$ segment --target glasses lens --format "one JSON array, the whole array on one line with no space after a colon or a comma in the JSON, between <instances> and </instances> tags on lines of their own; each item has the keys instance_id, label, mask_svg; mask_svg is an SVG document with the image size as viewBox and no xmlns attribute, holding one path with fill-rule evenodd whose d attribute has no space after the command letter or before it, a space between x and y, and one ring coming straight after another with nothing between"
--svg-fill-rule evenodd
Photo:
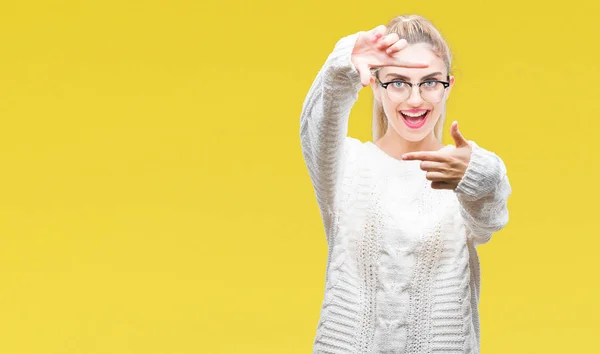
<instances>
[{"instance_id":1,"label":"glasses lens","mask_svg":"<svg viewBox=\"0 0 600 354\"><path fill-rule=\"evenodd\" d=\"M443 83L432 81L422 83L419 88L421 97L424 101L432 103L438 103L442 100L445 90ZM388 84L386 91L389 99L399 103L409 99L411 92L411 86L405 82L397 81Z\"/></svg>"},{"instance_id":2,"label":"glasses lens","mask_svg":"<svg viewBox=\"0 0 600 354\"><path fill-rule=\"evenodd\" d=\"M391 101L398 102L402 102L409 98L411 90L411 87L407 84L403 82L398 81L396 82L391 82L387 87L387 93L388 97Z\"/></svg>"},{"instance_id":3,"label":"glasses lens","mask_svg":"<svg viewBox=\"0 0 600 354\"><path fill-rule=\"evenodd\" d=\"M420 85L420 90L421 96L423 100L433 103L437 103L440 102L443 96L445 89L444 85L439 82L430 81L432 82L426 82Z\"/></svg>"}]
</instances>

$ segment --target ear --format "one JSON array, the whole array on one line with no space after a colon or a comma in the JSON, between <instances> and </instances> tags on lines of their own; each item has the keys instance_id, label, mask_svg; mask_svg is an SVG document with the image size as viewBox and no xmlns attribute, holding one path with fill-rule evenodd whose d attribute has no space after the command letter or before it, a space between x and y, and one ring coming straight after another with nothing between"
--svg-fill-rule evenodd
<instances>
[{"instance_id":1,"label":"ear","mask_svg":"<svg viewBox=\"0 0 600 354\"><path fill-rule=\"evenodd\" d=\"M455 81L455 77L451 75L449 78L449 82L450 84L448 88L446 90L446 97L447 99L453 86Z\"/></svg>"},{"instance_id":2,"label":"ear","mask_svg":"<svg viewBox=\"0 0 600 354\"><path fill-rule=\"evenodd\" d=\"M380 94L381 96L380 87L376 82L375 77L372 75L370 78L369 85L371 86L373 93L373 95L376 101L381 101Z\"/></svg>"}]
</instances>

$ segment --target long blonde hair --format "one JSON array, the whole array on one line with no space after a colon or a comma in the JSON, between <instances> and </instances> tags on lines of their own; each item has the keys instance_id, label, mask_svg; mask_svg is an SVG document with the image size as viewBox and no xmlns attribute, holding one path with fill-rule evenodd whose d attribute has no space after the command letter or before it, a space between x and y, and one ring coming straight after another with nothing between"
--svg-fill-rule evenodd
<instances>
[{"instance_id":1,"label":"long blonde hair","mask_svg":"<svg viewBox=\"0 0 600 354\"><path fill-rule=\"evenodd\" d=\"M434 53L444 61L449 75L451 66L452 58L449 47L440 33L433 25L430 21L419 15L403 15L394 18L386 25L387 29L386 34L393 33L397 33L400 39L406 39L408 44L425 43L430 44ZM372 127L373 143L385 134L387 127L387 119L381 102L374 100L373 109L373 123ZM445 118L445 109L434 128L434 135L440 142L442 141L443 129Z\"/></svg>"}]
</instances>

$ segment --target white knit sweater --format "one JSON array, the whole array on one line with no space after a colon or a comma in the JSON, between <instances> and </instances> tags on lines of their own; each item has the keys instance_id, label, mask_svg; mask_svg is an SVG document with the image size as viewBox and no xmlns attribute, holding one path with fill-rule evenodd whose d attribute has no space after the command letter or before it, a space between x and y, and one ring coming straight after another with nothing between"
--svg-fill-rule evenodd
<instances>
[{"instance_id":1,"label":"white knit sweater","mask_svg":"<svg viewBox=\"0 0 600 354\"><path fill-rule=\"evenodd\" d=\"M502 229L508 221L507 200L511 190L504 163L498 156L469 141L473 149L470 162L463 178L455 190L433 190L419 166L420 161L402 161L391 157L370 142L363 143L347 136L349 113L362 87L358 73L349 59L358 33L340 39L315 79L303 104L300 135L303 153L321 212L328 244L328 258L324 297L314 343L314 353L479 353L479 326L478 305L480 290L480 267L475 247L489 240L493 232Z\"/></svg>"}]
</instances>

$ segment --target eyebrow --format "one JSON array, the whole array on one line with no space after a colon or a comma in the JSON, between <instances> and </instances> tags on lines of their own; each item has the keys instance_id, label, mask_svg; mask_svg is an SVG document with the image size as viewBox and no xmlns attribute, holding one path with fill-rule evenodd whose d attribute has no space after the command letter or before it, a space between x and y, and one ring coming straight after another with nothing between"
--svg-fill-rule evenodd
<instances>
[{"instance_id":1,"label":"eyebrow","mask_svg":"<svg viewBox=\"0 0 600 354\"><path fill-rule=\"evenodd\" d=\"M394 78L398 78L407 81L411 80L410 79L409 77L405 76L395 73L389 73L384 77L387 78L389 77ZM431 73L422 77L421 80L428 78L430 78L437 75L444 75L440 72L433 72L435 73Z\"/></svg>"}]
</instances>

